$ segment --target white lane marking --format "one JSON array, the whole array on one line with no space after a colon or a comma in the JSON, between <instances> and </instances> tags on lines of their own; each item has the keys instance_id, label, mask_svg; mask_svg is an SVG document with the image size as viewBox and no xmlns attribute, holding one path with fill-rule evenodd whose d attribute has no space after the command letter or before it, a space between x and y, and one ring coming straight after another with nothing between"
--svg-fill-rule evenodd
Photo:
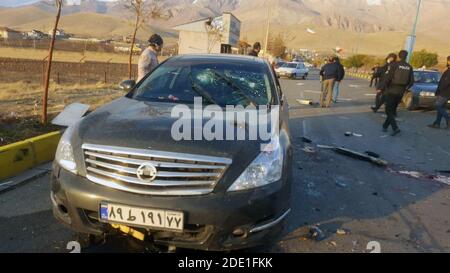
<instances>
[{"instance_id":1,"label":"white lane marking","mask_svg":"<svg viewBox=\"0 0 450 273\"><path fill-rule=\"evenodd\" d=\"M359 85L350 84L349 87L354 88L358 88L361 86Z\"/></svg>"},{"instance_id":2,"label":"white lane marking","mask_svg":"<svg viewBox=\"0 0 450 273\"><path fill-rule=\"evenodd\" d=\"M306 84L304 83L297 83L298 86L302 86Z\"/></svg>"},{"instance_id":3,"label":"white lane marking","mask_svg":"<svg viewBox=\"0 0 450 273\"><path fill-rule=\"evenodd\" d=\"M353 99L347 98L340 98L337 100L346 101L353 101Z\"/></svg>"},{"instance_id":4,"label":"white lane marking","mask_svg":"<svg viewBox=\"0 0 450 273\"><path fill-rule=\"evenodd\" d=\"M311 93L318 94L323 93L321 91L309 90L305 90L302 92Z\"/></svg>"},{"instance_id":5,"label":"white lane marking","mask_svg":"<svg viewBox=\"0 0 450 273\"><path fill-rule=\"evenodd\" d=\"M365 96L376 96L376 94L365 94Z\"/></svg>"}]
</instances>

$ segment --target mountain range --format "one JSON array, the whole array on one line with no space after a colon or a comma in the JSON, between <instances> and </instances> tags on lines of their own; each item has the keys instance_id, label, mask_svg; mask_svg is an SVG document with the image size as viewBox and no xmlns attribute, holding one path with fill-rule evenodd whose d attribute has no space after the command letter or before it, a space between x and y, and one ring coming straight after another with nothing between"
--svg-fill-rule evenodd
<instances>
[{"instance_id":1,"label":"mountain range","mask_svg":"<svg viewBox=\"0 0 450 273\"><path fill-rule=\"evenodd\" d=\"M386 51L395 50L403 46L407 33L411 30L417 7L417 0L165 0L161 2L164 10L171 18L167 20L149 20L149 25L139 32L139 37L144 38L154 32L160 32L170 40L175 41L176 33L171 29L175 25L211 16L216 16L225 11L230 11L242 21L241 38L251 42L264 39L266 21L269 15L271 35L282 35L290 48L314 48L320 50L329 50L337 46L341 47L348 52L353 52L357 49L361 52L384 55ZM130 20L133 16L126 11L122 2L114 1L80 0L80 5L64 6L61 25L67 32L85 36L108 37L112 35L129 35L131 28ZM436 51L441 54L450 54L450 39L448 33L450 33L450 0L424 0L419 18L417 46ZM55 9L52 1L44 0L35 3L11 8L0 8L0 25L22 30L28 30L33 28L50 29L54 18ZM315 34L306 31L307 28L314 30ZM16 0L1 0L8 1L10 5Z\"/></svg>"}]
</instances>

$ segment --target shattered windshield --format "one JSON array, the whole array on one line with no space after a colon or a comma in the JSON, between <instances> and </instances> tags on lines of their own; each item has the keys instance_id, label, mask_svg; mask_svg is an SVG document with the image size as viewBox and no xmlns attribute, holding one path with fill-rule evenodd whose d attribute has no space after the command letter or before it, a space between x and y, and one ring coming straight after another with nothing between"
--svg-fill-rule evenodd
<instances>
[{"instance_id":1,"label":"shattered windshield","mask_svg":"<svg viewBox=\"0 0 450 273\"><path fill-rule=\"evenodd\" d=\"M216 62L212 63L186 62L168 62L162 64L137 88L132 97L138 100L167 102L190 103L194 103L194 97L202 97L205 104L216 104L222 107L229 105L266 105L271 103L272 97L273 84L267 70L264 65L258 64L257 65L221 63Z\"/></svg>"}]
</instances>

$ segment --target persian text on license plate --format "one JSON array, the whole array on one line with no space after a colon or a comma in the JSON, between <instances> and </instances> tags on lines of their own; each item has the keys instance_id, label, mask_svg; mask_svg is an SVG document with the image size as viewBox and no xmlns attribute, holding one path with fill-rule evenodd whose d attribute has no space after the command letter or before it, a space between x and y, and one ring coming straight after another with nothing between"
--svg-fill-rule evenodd
<instances>
[{"instance_id":1,"label":"persian text on license plate","mask_svg":"<svg viewBox=\"0 0 450 273\"><path fill-rule=\"evenodd\" d=\"M132 225L174 230L181 231L183 230L184 220L184 216L182 212L154 209L132 207L124 205L102 203L100 206L100 220L107 222L115 222L128 224Z\"/></svg>"}]
</instances>

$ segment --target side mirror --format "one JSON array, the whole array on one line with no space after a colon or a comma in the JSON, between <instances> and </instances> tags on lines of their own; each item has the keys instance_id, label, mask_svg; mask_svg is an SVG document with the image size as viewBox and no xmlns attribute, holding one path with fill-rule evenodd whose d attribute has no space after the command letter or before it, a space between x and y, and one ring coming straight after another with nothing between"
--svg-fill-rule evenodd
<instances>
[{"instance_id":1,"label":"side mirror","mask_svg":"<svg viewBox=\"0 0 450 273\"><path fill-rule=\"evenodd\" d=\"M127 91L131 90L136 84L137 83L133 80L126 80L124 81L119 84L119 88L122 90Z\"/></svg>"}]
</instances>

